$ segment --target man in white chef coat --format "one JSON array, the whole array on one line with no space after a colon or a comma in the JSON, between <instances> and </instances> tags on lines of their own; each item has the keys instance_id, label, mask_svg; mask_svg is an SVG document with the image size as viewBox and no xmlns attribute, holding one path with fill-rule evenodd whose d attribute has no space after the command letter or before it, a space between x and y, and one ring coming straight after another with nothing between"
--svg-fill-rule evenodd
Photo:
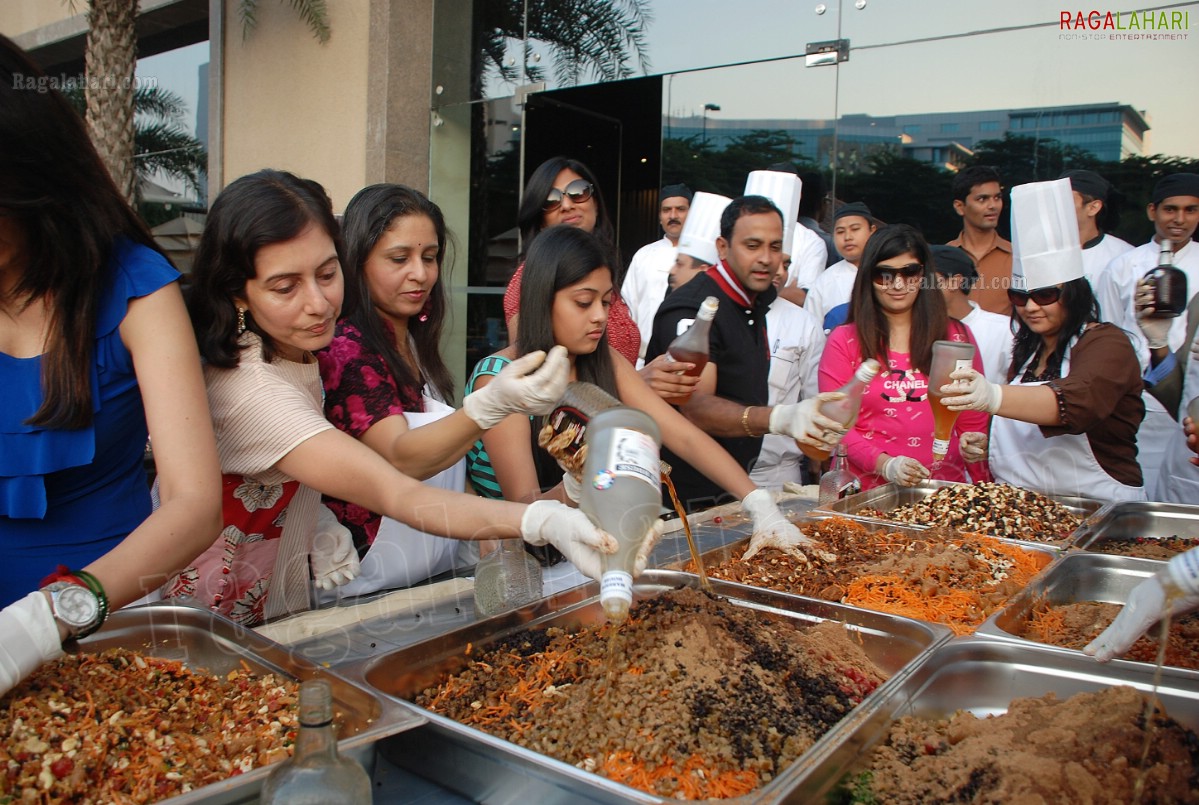
<instances>
[{"instance_id":1,"label":"man in white chef coat","mask_svg":"<svg viewBox=\"0 0 1199 805\"><path fill-rule=\"evenodd\" d=\"M675 261L677 247L691 204L693 193L685 184L671 184L662 187L659 204L659 221L663 234L662 238L640 248L630 261L621 289L620 294L640 332L641 340L638 368L642 365L655 314L667 290L669 272Z\"/></svg>"}]
</instances>

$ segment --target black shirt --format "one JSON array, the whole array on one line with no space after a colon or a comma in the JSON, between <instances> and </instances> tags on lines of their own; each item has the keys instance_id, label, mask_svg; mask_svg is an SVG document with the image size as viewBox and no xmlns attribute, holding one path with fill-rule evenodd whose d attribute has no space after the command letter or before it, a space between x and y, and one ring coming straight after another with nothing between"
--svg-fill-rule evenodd
<instances>
[{"instance_id":1,"label":"black shirt","mask_svg":"<svg viewBox=\"0 0 1199 805\"><path fill-rule=\"evenodd\" d=\"M769 398L768 378L770 355L766 327L766 310L777 295L773 287L758 295L748 307L724 288L715 266L668 295L657 312L645 357L646 362L665 352L678 333L680 320L694 319L705 297L716 296L720 302L710 332L710 360L718 369L716 395L749 406L766 406ZM689 512L733 499L725 491L664 447L661 455L672 467L671 477L681 500ZM714 437L746 471L750 471L760 452L762 437Z\"/></svg>"}]
</instances>

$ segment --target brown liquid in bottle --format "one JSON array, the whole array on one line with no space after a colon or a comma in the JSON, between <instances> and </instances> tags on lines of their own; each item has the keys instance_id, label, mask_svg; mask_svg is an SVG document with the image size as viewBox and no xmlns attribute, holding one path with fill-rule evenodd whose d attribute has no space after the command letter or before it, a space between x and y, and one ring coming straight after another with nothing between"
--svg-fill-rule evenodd
<instances>
[{"instance_id":1,"label":"brown liquid in bottle","mask_svg":"<svg viewBox=\"0 0 1199 805\"><path fill-rule=\"evenodd\" d=\"M693 368L679 372L685 376L699 377L709 360L709 354L693 350L673 348L668 353L674 361L694 364ZM691 398L692 394L688 393L663 399L674 405L681 405L685 403Z\"/></svg>"}]
</instances>

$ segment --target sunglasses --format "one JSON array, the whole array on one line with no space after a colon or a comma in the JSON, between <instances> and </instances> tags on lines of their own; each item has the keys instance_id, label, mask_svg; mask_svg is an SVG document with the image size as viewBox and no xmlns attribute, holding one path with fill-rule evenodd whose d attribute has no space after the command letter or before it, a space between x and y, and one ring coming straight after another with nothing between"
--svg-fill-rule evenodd
<instances>
[{"instance_id":1,"label":"sunglasses","mask_svg":"<svg viewBox=\"0 0 1199 805\"><path fill-rule=\"evenodd\" d=\"M1062 293L1062 288L1057 286L1051 286L1030 291L1024 291L1013 289L1007 289L1008 300L1016 307L1021 308L1025 307L1030 299L1039 306L1043 307L1058 302Z\"/></svg>"},{"instance_id":2,"label":"sunglasses","mask_svg":"<svg viewBox=\"0 0 1199 805\"><path fill-rule=\"evenodd\" d=\"M902 277L905 282L910 282L924 275L924 266L920 264L910 264L900 267L887 267L883 266L877 267L873 270L872 279L875 285L885 286L893 284L896 276Z\"/></svg>"},{"instance_id":3,"label":"sunglasses","mask_svg":"<svg viewBox=\"0 0 1199 805\"><path fill-rule=\"evenodd\" d=\"M557 209L561 204L564 197L568 197L573 204L581 204L591 199L594 189L592 184L583 179L577 179L570 182L565 189L551 188L542 206L543 211L548 212Z\"/></svg>"}]
</instances>

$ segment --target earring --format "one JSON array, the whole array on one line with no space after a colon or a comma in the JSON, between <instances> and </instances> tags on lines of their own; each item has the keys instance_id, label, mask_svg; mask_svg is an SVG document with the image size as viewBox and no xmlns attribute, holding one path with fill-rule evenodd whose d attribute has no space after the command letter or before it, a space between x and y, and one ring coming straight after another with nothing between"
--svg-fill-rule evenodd
<instances>
[{"instance_id":1,"label":"earring","mask_svg":"<svg viewBox=\"0 0 1199 805\"><path fill-rule=\"evenodd\" d=\"M246 331L246 309L242 307L237 307L237 334L240 335Z\"/></svg>"},{"instance_id":2,"label":"earring","mask_svg":"<svg viewBox=\"0 0 1199 805\"><path fill-rule=\"evenodd\" d=\"M422 323L428 321L430 315L431 305L431 301L427 300L418 316L418 321Z\"/></svg>"}]
</instances>

